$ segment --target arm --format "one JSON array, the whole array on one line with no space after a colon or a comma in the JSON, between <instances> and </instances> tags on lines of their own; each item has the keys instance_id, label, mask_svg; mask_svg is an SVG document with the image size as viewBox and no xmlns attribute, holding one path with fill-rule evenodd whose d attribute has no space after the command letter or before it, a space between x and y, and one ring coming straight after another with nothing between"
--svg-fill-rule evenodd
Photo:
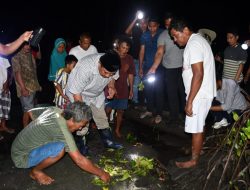
<instances>
[{"instance_id":1,"label":"arm","mask_svg":"<svg viewBox=\"0 0 250 190\"><path fill-rule=\"evenodd\" d=\"M132 34L132 30L135 25L137 20L138 13L137 11L135 18L133 20L126 29L125 31L125 35L126 34L131 36Z\"/></svg>"},{"instance_id":2,"label":"arm","mask_svg":"<svg viewBox=\"0 0 250 190\"><path fill-rule=\"evenodd\" d=\"M58 89L59 94L65 99L68 101L69 101L69 98L64 94L60 84L56 83L55 82L55 87L57 91Z\"/></svg>"},{"instance_id":3,"label":"arm","mask_svg":"<svg viewBox=\"0 0 250 190\"><path fill-rule=\"evenodd\" d=\"M240 76L243 70L244 65L242 64L240 64L238 69L234 80L237 82L238 81L239 81Z\"/></svg>"},{"instance_id":4,"label":"arm","mask_svg":"<svg viewBox=\"0 0 250 190\"><path fill-rule=\"evenodd\" d=\"M158 45L157 51L155 55L154 62L150 69L149 69L148 73L155 73L157 69L160 64L164 54L165 50L165 49L164 45L160 45L159 47Z\"/></svg>"},{"instance_id":5,"label":"arm","mask_svg":"<svg viewBox=\"0 0 250 190\"><path fill-rule=\"evenodd\" d=\"M249 79L250 73L250 67L249 67L244 78L244 82L246 83Z\"/></svg>"},{"instance_id":6,"label":"arm","mask_svg":"<svg viewBox=\"0 0 250 190\"><path fill-rule=\"evenodd\" d=\"M145 52L145 45L141 45L139 55L139 76L142 77L143 75L143 64Z\"/></svg>"},{"instance_id":7,"label":"arm","mask_svg":"<svg viewBox=\"0 0 250 190\"><path fill-rule=\"evenodd\" d=\"M193 115L192 106L193 101L199 90L201 86L203 79L204 74L203 67L203 62L198 62L200 63L192 64L192 69L193 75L191 83L191 87L189 95L187 101L185 109L186 114L191 117Z\"/></svg>"},{"instance_id":8,"label":"arm","mask_svg":"<svg viewBox=\"0 0 250 190\"><path fill-rule=\"evenodd\" d=\"M20 71L16 71L15 73L15 77L17 82L21 89L21 95L24 96L28 96L29 94L29 92L26 88L22 79Z\"/></svg>"},{"instance_id":9,"label":"arm","mask_svg":"<svg viewBox=\"0 0 250 190\"><path fill-rule=\"evenodd\" d=\"M210 110L213 111L223 111L222 106L220 105L216 105L218 106L211 106Z\"/></svg>"},{"instance_id":10,"label":"arm","mask_svg":"<svg viewBox=\"0 0 250 190\"><path fill-rule=\"evenodd\" d=\"M129 94L129 99L132 99L133 97L133 88L134 78L134 74L129 74L128 77L128 81L130 89Z\"/></svg>"},{"instance_id":11,"label":"arm","mask_svg":"<svg viewBox=\"0 0 250 190\"><path fill-rule=\"evenodd\" d=\"M24 41L28 41L29 40L31 36L33 31L27 31L21 35L18 39L11 43L6 45L2 44L0 44L0 54L4 55L8 55L12 53L18 49Z\"/></svg>"},{"instance_id":12,"label":"arm","mask_svg":"<svg viewBox=\"0 0 250 190\"><path fill-rule=\"evenodd\" d=\"M100 168L99 168L95 165L88 159L82 155L81 155L79 151L77 150L78 151L70 152L69 153L69 154L72 159L81 169L97 176L105 182L109 182L110 180L110 175L106 172Z\"/></svg>"},{"instance_id":13,"label":"arm","mask_svg":"<svg viewBox=\"0 0 250 190\"><path fill-rule=\"evenodd\" d=\"M117 92L115 86L115 81L113 78L108 84L108 94L110 94L106 97L109 99L112 99Z\"/></svg>"}]
</instances>

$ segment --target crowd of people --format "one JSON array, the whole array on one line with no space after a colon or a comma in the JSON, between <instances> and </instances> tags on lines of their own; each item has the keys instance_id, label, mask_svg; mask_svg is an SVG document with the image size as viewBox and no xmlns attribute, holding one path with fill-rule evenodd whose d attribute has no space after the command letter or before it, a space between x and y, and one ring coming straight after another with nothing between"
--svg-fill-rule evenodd
<instances>
[{"instance_id":1,"label":"crowd of people","mask_svg":"<svg viewBox=\"0 0 250 190\"><path fill-rule=\"evenodd\" d=\"M82 33L79 38L79 45L67 50L67 42L62 38L56 38L51 55L48 78L55 93L53 105L45 107L35 107L36 101L36 92L42 90L37 77L36 59L41 59L41 55L35 58L28 41L32 36L32 31L25 32L15 41L7 45L0 44L0 74L0 116L1 120L0 131L15 133L14 129L8 128L6 122L9 118L10 104L11 99L8 89L8 68L11 67L16 85L17 95L21 103L23 114L22 120L23 130L17 134L11 149L11 156L16 168L32 168L29 176L40 184L49 185L55 180L46 174L43 170L60 160L66 151L74 162L82 169L98 176L105 182L110 181L110 175L86 158L89 148L86 140L90 123L94 123L105 148L120 149L124 146L114 140L110 124L110 115L114 109L116 114L114 135L118 138L122 138L122 126L123 116L131 100L135 105L146 105L146 111L140 114L140 119L153 116L153 123L157 124L163 121L162 113L165 108L163 103L167 101L167 109L170 114L166 124L175 127L179 126L178 120L185 121L184 131L192 135L192 154L190 160L183 162L176 162L176 166L180 168L188 168L196 166L199 160L203 143L205 125L207 116L210 112L214 118L214 130L233 122L232 113L242 114L249 104L241 93L240 83L248 81L250 70L249 68L244 76L243 69L248 57L247 52L240 47L238 30L234 28L227 30L227 41L229 46L225 50L223 56L214 56L211 45L216 36L214 31L207 29L201 29L195 33L192 25L184 19L180 18L169 12L164 15L165 30L160 28L160 21L156 16L139 18L137 12L135 17L122 34L117 37L115 48L100 54L91 41L91 35L86 32ZM145 98L139 98L138 85L143 80ZM146 81L148 75L154 75L155 81L150 83ZM4 56L14 53L10 64ZM5 138L0 134L0 140Z\"/></svg>"}]
</instances>

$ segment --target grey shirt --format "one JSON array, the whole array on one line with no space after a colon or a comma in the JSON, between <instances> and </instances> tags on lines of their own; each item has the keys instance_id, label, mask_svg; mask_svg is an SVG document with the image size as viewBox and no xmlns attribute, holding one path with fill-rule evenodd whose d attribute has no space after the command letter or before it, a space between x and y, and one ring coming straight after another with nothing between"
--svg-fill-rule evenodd
<instances>
[{"instance_id":1,"label":"grey shirt","mask_svg":"<svg viewBox=\"0 0 250 190\"><path fill-rule=\"evenodd\" d=\"M183 53L184 49L178 47L171 38L169 34L169 32L166 28L160 35L158 39L157 44L158 46L163 45L165 49L165 52L163 57L162 64L165 68L169 68L169 69L182 67L183 65Z\"/></svg>"},{"instance_id":2,"label":"grey shirt","mask_svg":"<svg viewBox=\"0 0 250 190\"><path fill-rule=\"evenodd\" d=\"M240 87L239 86L234 80L230 79L223 79L222 82L222 88L219 90L217 92L216 100L218 100L221 104L222 109L227 112L230 113L234 110L245 110L247 107L247 102L246 100L240 91Z\"/></svg>"}]
</instances>

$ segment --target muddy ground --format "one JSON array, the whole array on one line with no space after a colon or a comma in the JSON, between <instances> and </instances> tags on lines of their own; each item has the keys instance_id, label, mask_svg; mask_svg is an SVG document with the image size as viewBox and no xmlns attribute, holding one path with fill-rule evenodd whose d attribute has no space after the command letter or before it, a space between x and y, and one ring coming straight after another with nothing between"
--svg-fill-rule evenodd
<instances>
[{"instance_id":1,"label":"muddy ground","mask_svg":"<svg viewBox=\"0 0 250 190\"><path fill-rule=\"evenodd\" d=\"M148 158L154 158L158 162L157 168L148 175L144 177L138 177L131 180L127 180L123 182L119 182L114 185L109 186L110 190L161 190L195 189L199 190L201 186L197 179L202 174L206 164L206 153L202 158L200 163L196 168L190 169L177 169L174 163L175 160L184 160L189 158L190 152L191 137L183 132L183 123L181 120L178 126L167 125L168 117L167 111L164 114L163 122L158 125L154 125L151 118L139 119L139 115L143 109L134 109L133 107L128 109L125 115L122 133L123 133L123 139L115 139L124 145L124 157L128 158L130 154L135 153ZM94 176L83 171L75 165L68 155L56 164L45 170L46 173L55 179L54 183L48 186L42 186L38 184L28 176L30 169L19 169L14 166L10 158L10 147L15 136L21 129L21 118L20 105L18 101L13 103L13 108L11 114L12 120L8 122L9 127L15 128L17 132L13 135L4 133L5 139L0 144L0 190L7 190L77 190L83 189L88 190L98 190L102 188L92 183ZM89 158L97 163L102 155L106 155L107 151L103 146L100 138L96 129L92 129L89 138L89 148L90 146ZM128 133L132 134L136 138L137 146L126 139ZM165 176L164 180L160 179L159 170L163 171Z\"/></svg>"}]
</instances>

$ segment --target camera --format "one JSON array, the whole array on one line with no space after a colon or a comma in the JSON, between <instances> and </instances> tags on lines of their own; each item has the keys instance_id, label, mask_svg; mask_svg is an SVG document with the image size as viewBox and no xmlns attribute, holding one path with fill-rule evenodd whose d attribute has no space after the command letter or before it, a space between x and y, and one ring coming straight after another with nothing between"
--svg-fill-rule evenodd
<instances>
[{"instance_id":1,"label":"camera","mask_svg":"<svg viewBox=\"0 0 250 190\"><path fill-rule=\"evenodd\" d=\"M36 29L33 33L32 36L29 40L30 46L37 47L38 47L38 45L44 35L45 35L46 31L42 28L40 28Z\"/></svg>"}]
</instances>

